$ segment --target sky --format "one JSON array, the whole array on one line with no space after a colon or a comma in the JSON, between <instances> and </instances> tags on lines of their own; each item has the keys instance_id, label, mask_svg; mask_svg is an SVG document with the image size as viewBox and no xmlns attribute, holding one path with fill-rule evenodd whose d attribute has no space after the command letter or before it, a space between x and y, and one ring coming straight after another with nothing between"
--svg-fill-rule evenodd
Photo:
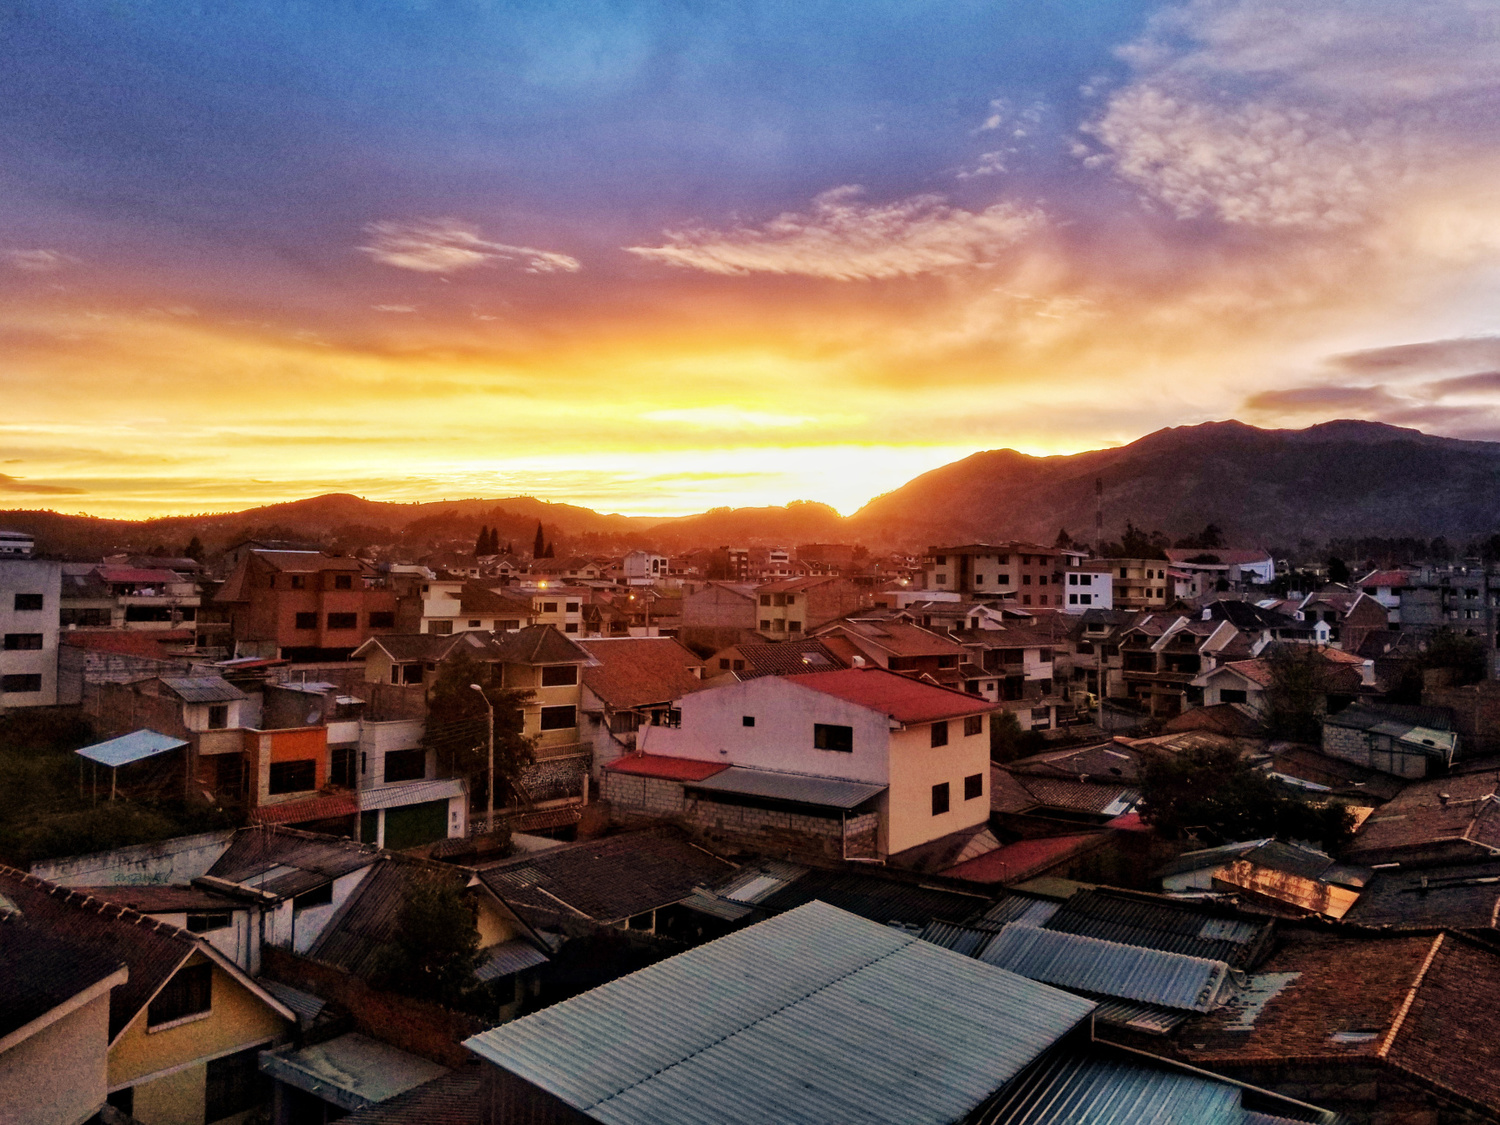
<instances>
[{"instance_id":1,"label":"sky","mask_svg":"<svg viewBox=\"0 0 1500 1125\"><path fill-rule=\"evenodd\" d=\"M519 2L515 0L241 0L227 6L159 0L12 0L0 5L0 505L127 517L228 510L333 491L400 501L525 494L640 515L819 499L847 513L919 473L985 448L1054 455L1119 444L1160 428L1233 417L1267 427L1361 417L1458 437L1500 440L1500 8L1491 0L1202 0L1181 4L1078 0Z\"/></svg>"}]
</instances>

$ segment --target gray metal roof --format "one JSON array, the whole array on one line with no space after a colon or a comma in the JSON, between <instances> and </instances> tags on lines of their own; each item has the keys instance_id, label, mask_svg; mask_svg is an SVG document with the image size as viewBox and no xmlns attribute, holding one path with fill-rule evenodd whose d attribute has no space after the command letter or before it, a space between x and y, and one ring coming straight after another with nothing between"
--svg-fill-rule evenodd
<instances>
[{"instance_id":1,"label":"gray metal roof","mask_svg":"<svg viewBox=\"0 0 1500 1125\"><path fill-rule=\"evenodd\" d=\"M262 977L260 981L261 985L278 1000L297 1015L300 1023L304 1028L314 1021L326 1006L326 1001L315 995L271 979Z\"/></svg>"},{"instance_id":2,"label":"gray metal roof","mask_svg":"<svg viewBox=\"0 0 1500 1125\"><path fill-rule=\"evenodd\" d=\"M476 977L483 982L500 978L547 962L549 958L530 943L519 938L499 943L482 951L484 958L476 970Z\"/></svg>"},{"instance_id":3,"label":"gray metal roof","mask_svg":"<svg viewBox=\"0 0 1500 1125\"><path fill-rule=\"evenodd\" d=\"M160 682L187 703L207 703L236 701L247 699L246 695L221 677L216 676L161 677Z\"/></svg>"},{"instance_id":4,"label":"gray metal roof","mask_svg":"<svg viewBox=\"0 0 1500 1125\"><path fill-rule=\"evenodd\" d=\"M1063 1122L1100 1125L1246 1125L1239 1087L1180 1069L1130 1062L1080 1050L1059 1053L1034 1071L978 1119L986 1125L1058 1125Z\"/></svg>"},{"instance_id":5,"label":"gray metal roof","mask_svg":"<svg viewBox=\"0 0 1500 1125\"><path fill-rule=\"evenodd\" d=\"M923 940L969 957L974 957L984 949L997 932L996 928L981 929L966 925L934 920L926 924L918 936Z\"/></svg>"},{"instance_id":6,"label":"gray metal roof","mask_svg":"<svg viewBox=\"0 0 1500 1125\"><path fill-rule=\"evenodd\" d=\"M403 783L377 787L359 791L358 796L359 807L363 810L398 807L449 799L464 795L467 791L465 779L454 778Z\"/></svg>"},{"instance_id":7,"label":"gray metal roof","mask_svg":"<svg viewBox=\"0 0 1500 1125\"><path fill-rule=\"evenodd\" d=\"M1042 929L1018 923L1007 925L980 954L980 960L1056 986L1099 995L1200 1012L1209 1011L1222 1003L1233 986L1230 969L1227 963Z\"/></svg>"},{"instance_id":8,"label":"gray metal roof","mask_svg":"<svg viewBox=\"0 0 1500 1125\"><path fill-rule=\"evenodd\" d=\"M107 766L116 767L138 761L188 745L187 741L149 730L142 730L81 749L77 751L80 756Z\"/></svg>"},{"instance_id":9,"label":"gray metal roof","mask_svg":"<svg viewBox=\"0 0 1500 1125\"><path fill-rule=\"evenodd\" d=\"M800 1125L804 1123L948 1123L962 1118L1090 1015L1093 1003L1000 971L816 901L470 1039L464 1044L481 1057L554 1095L593 1120L614 1125Z\"/></svg>"},{"instance_id":10,"label":"gray metal roof","mask_svg":"<svg viewBox=\"0 0 1500 1125\"><path fill-rule=\"evenodd\" d=\"M885 785L733 766L705 780L687 783L690 788L711 792L722 792L846 810L854 808L884 791Z\"/></svg>"},{"instance_id":11,"label":"gray metal roof","mask_svg":"<svg viewBox=\"0 0 1500 1125\"><path fill-rule=\"evenodd\" d=\"M259 1068L262 1072L345 1110L356 1110L381 1102L447 1073L446 1068L382 1042L352 1032L296 1051L287 1047L260 1053Z\"/></svg>"}]
</instances>

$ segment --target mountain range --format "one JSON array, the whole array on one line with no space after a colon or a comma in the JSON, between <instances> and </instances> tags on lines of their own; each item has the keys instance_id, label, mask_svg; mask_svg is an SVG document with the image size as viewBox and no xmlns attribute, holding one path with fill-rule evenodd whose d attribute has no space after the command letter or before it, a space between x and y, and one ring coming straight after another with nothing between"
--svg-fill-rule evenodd
<instances>
[{"instance_id":1,"label":"mountain range","mask_svg":"<svg viewBox=\"0 0 1500 1125\"><path fill-rule=\"evenodd\" d=\"M1118 540L1127 522L1177 538L1217 523L1229 544L1268 546L1375 536L1445 537L1459 544L1500 531L1500 443L1451 439L1378 423L1342 419L1299 430L1267 430L1232 421L1163 429L1120 447L1038 458L1009 449L985 451L919 476L845 518L823 503L799 502L782 507L721 509L670 519L616 515L525 497L403 504L332 494L238 512L130 522L35 511L0 511L4 525L32 531L42 551L61 554L148 550L160 544L174 551L194 535L212 550L248 534L353 542L399 538L413 545L473 535L481 524L500 527L501 539L527 552L538 520L563 546L649 545L670 551L703 545L838 542L918 550L931 543L1022 539L1052 542L1061 528L1080 541L1093 541L1096 511L1102 508L1104 537Z\"/></svg>"}]
</instances>

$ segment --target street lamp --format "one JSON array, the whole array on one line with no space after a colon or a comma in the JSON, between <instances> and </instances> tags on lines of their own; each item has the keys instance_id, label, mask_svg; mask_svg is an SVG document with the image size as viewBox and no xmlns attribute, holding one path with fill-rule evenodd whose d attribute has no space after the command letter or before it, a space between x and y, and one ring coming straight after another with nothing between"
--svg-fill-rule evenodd
<instances>
[{"instance_id":1,"label":"street lamp","mask_svg":"<svg viewBox=\"0 0 1500 1125\"><path fill-rule=\"evenodd\" d=\"M494 710L481 685L470 683L470 688L480 694L485 703L488 713L488 769L486 834L493 833L495 798L494 790L495 778Z\"/></svg>"}]
</instances>

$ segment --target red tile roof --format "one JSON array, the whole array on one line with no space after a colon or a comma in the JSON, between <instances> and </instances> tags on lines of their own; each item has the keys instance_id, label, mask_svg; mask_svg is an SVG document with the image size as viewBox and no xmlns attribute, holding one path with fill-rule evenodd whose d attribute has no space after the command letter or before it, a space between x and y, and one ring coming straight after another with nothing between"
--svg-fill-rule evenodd
<instances>
[{"instance_id":1,"label":"red tile roof","mask_svg":"<svg viewBox=\"0 0 1500 1125\"><path fill-rule=\"evenodd\" d=\"M359 810L357 799L353 792L259 807L250 814L250 821L260 824L292 824L355 815Z\"/></svg>"},{"instance_id":2,"label":"red tile roof","mask_svg":"<svg viewBox=\"0 0 1500 1125\"><path fill-rule=\"evenodd\" d=\"M96 569L96 573L106 582L112 583L147 584L156 584L177 583L182 581L176 573L170 570L141 568L128 566L101 566Z\"/></svg>"},{"instance_id":3,"label":"red tile roof","mask_svg":"<svg viewBox=\"0 0 1500 1125\"><path fill-rule=\"evenodd\" d=\"M160 659L177 654L169 652L165 646L193 645L195 636L193 630L139 630L134 631L84 632L66 632L61 635L62 643L99 652L111 652Z\"/></svg>"},{"instance_id":4,"label":"red tile roof","mask_svg":"<svg viewBox=\"0 0 1500 1125\"><path fill-rule=\"evenodd\" d=\"M979 697L915 680L878 668L856 668L843 670L788 676L786 680L884 714L901 723L923 723L982 713L997 709L998 705Z\"/></svg>"},{"instance_id":5,"label":"red tile roof","mask_svg":"<svg viewBox=\"0 0 1500 1125\"><path fill-rule=\"evenodd\" d=\"M1019 881L1043 872L1078 852L1100 845L1108 838L1108 834L1100 832L1023 840L1000 848L941 872L945 876L977 883L990 884Z\"/></svg>"},{"instance_id":6,"label":"red tile roof","mask_svg":"<svg viewBox=\"0 0 1500 1125\"><path fill-rule=\"evenodd\" d=\"M621 709L673 701L703 686L703 682L694 675L693 669L703 667L700 659L673 638L647 637L581 640L577 643L599 663L583 670L583 684L610 708Z\"/></svg>"},{"instance_id":7,"label":"red tile roof","mask_svg":"<svg viewBox=\"0 0 1500 1125\"><path fill-rule=\"evenodd\" d=\"M729 762L714 762L646 754L634 754L616 760L602 767L612 772L667 780L690 781L701 781L729 768Z\"/></svg>"}]
</instances>

